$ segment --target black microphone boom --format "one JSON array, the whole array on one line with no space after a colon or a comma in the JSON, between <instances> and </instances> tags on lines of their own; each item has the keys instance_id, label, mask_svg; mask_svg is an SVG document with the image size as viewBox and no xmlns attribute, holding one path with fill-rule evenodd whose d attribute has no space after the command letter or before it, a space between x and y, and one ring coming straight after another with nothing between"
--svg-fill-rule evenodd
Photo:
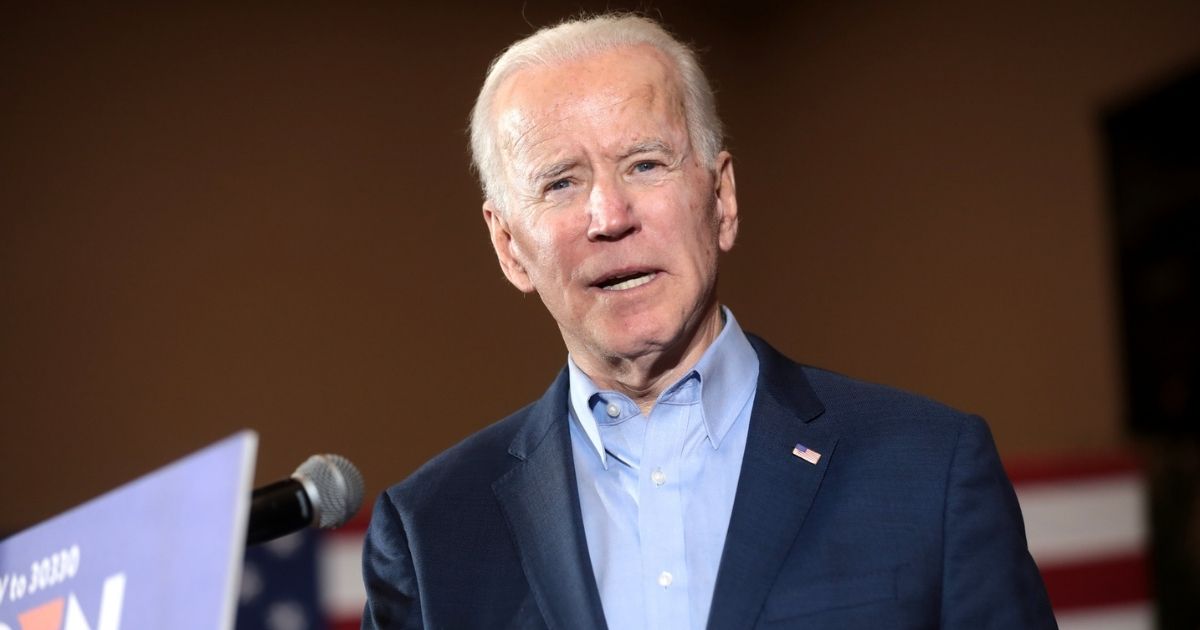
<instances>
[{"instance_id":1,"label":"black microphone boom","mask_svg":"<svg viewBox=\"0 0 1200 630\"><path fill-rule=\"evenodd\" d=\"M254 490L252 495L250 517L247 538L247 545L258 544L299 530L314 523L312 505L302 484L294 479L278 481Z\"/></svg>"},{"instance_id":2,"label":"black microphone boom","mask_svg":"<svg viewBox=\"0 0 1200 630\"><path fill-rule=\"evenodd\" d=\"M254 490L252 496L247 541L247 546L268 541L313 525L324 528L334 528L343 524L357 513L361 505L364 492L364 483L360 472L344 457L331 454L313 455L297 469L290 479L279 481Z\"/></svg>"}]
</instances>

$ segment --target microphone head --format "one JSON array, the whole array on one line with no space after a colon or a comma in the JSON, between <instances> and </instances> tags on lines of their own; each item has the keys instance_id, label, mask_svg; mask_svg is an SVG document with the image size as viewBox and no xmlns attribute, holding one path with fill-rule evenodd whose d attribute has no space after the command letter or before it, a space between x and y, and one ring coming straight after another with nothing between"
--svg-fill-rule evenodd
<instances>
[{"instance_id":1,"label":"microphone head","mask_svg":"<svg viewBox=\"0 0 1200 630\"><path fill-rule=\"evenodd\" d=\"M364 481L362 475L352 463L344 457L333 454L320 454L312 456L299 466L292 476L303 484L309 496L314 512L313 524L322 528L334 528L342 525L356 514L361 506L364 495Z\"/></svg>"}]
</instances>

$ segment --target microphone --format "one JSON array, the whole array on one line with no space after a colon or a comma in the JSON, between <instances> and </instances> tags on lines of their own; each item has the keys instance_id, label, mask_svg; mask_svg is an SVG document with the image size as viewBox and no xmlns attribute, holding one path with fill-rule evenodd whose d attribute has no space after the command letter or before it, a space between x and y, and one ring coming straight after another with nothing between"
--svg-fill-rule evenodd
<instances>
[{"instance_id":1,"label":"microphone","mask_svg":"<svg viewBox=\"0 0 1200 630\"><path fill-rule=\"evenodd\" d=\"M312 456L297 468L290 479L279 481L253 490L247 538L247 546L265 542L313 525L323 528L339 527L356 514L362 503L364 492L363 476L352 463L344 457L333 454L319 454Z\"/></svg>"}]
</instances>

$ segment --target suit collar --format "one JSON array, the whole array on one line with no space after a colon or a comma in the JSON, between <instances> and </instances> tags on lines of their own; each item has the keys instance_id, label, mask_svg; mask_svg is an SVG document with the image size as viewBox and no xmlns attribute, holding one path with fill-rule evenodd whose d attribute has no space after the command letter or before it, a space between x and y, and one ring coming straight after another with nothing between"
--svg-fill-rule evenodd
<instances>
[{"instance_id":1,"label":"suit collar","mask_svg":"<svg viewBox=\"0 0 1200 630\"><path fill-rule=\"evenodd\" d=\"M794 543L831 460L838 440L831 428L817 421L824 409L804 374L802 367L780 354L758 337L748 336L760 360L759 383L751 415L746 448L708 620L708 628L747 628L753 626L781 567ZM821 454L816 465L792 455L792 450L799 443Z\"/></svg>"},{"instance_id":2,"label":"suit collar","mask_svg":"<svg viewBox=\"0 0 1200 630\"><path fill-rule=\"evenodd\" d=\"M543 396L524 411L525 420L510 444L508 453L520 460L525 461L533 454L562 418L562 412L566 404L568 389L568 379L565 367L558 375Z\"/></svg>"},{"instance_id":3,"label":"suit collar","mask_svg":"<svg viewBox=\"0 0 1200 630\"><path fill-rule=\"evenodd\" d=\"M774 398L782 408L790 410L797 420L808 424L825 412L823 405L809 383L802 366L777 351L761 338L752 334L746 335L759 358L760 370L758 387L760 393L765 392Z\"/></svg>"},{"instance_id":4,"label":"suit collar","mask_svg":"<svg viewBox=\"0 0 1200 630\"><path fill-rule=\"evenodd\" d=\"M536 602L549 628L605 628L605 622L585 538L570 444L569 426L566 421L568 378L564 369L544 396L526 411L525 422L510 444L509 453L521 462L493 483L493 490L504 513L525 574Z\"/></svg>"}]
</instances>

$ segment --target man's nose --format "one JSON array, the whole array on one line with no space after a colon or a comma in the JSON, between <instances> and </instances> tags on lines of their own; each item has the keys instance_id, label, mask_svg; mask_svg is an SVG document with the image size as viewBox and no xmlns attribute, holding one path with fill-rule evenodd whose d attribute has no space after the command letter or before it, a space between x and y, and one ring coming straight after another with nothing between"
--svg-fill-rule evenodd
<instances>
[{"instance_id":1,"label":"man's nose","mask_svg":"<svg viewBox=\"0 0 1200 630\"><path fill-rule=\"evenodd\" d=\"M619 181L598 181L593 184L588 200L589 225L588 230L588 239L592 241L609 241L618 240L636 232L640 226L631 199L623 189Z\"/></svg>"}]
</instances>

